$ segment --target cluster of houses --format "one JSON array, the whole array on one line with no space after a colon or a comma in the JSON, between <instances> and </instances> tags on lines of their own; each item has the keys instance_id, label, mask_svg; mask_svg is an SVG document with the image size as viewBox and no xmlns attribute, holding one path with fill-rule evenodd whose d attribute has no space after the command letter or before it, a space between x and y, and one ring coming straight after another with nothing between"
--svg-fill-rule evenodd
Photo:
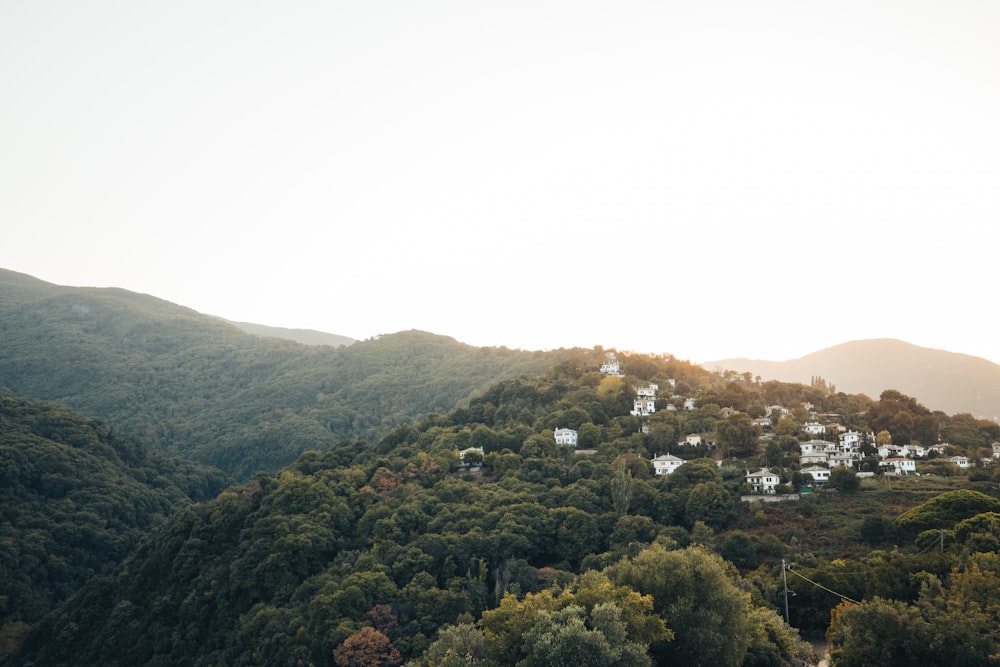
<instances>
[{"instance_id":1,"label":"cluster of houses","mask_svg":"<svg viewBox=\"0 0 1000 667\"><path fill-rule=\"evenodd\" d=\"M873 433L864 434L835 425L827 425L814 420L802 425L802 431L812 439L800 443L800 472L810 478L814 484L821 485L829 481L831 471L839 466L855 471L863 458L862 445L876 441ZM916 462L914 457L923 458L933 454L943 456L950 445L940 444L930 446L878 444L879 465L887 475L916 475ZM754 494L774 495L781 482L780 476L766 466L755 472L747 472L745 481ZM644 417L655 413L658 385L651 383L646 386L637 388L630 415ZM662 454L649 461L656 476L670 475L687 461L672 454ZM754 419L754 423L765 429L771 426L772 420L790 414L789 410L779 405L767 406L765 416ZM484 455L482 447L470 447L459 452L463 467L479 467ZM578 431L568 428L557 428L554 432L555 444L578 447ZM614 353L609 351L599 371L606 375L622 377L621 367ZM700 434L689 434L678 444L692 446L702 445ZM969 468L970 460L963 456L953 456L946 459L960 468ZM683 405L685 410L695 410L695 399L686 398ZM993 459L1000 459L1000 442L993 445ZM838 433L835 441L823 439L831 429ZM723 408L723 416L727 417L732 410ZM676 406L671 402L666 409L677 410Z\"/></svg>"}]
</instances>

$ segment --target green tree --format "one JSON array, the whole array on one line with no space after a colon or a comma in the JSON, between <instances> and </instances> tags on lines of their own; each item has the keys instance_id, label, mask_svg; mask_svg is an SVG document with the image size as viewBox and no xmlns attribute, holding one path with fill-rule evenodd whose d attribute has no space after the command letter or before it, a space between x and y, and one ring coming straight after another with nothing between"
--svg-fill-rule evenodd
<instances>
[{"instance_id":1,"label":"green tree","mask_svg":"<svg viewBox=\"0 0 1000 667\"><path fill-rule=\"evenodd\" d=\"M619 457L615 467L615 472L611 480L611 492L613 505L616 513L619 517L624 516L628 513L632 492L632 474L625 457Z\"/></svg>"},{"instance_id":2,"label":"green tree","mask_svg":"<svg viewBox=\"0 0 1000 667\"><path fill-rule=\"evenodd\" d=\"M756 454L759 442L760 429L747 414L742 412L734 414L717 425L716 430L718 441L724 455L742 458L750 457Z\"/></svg>"},{"instance_id":3,"label":"green tree","mask_svg":"<svg viewBox=\"0 0 1000 667\"><path fill-rule=\"evenodd\" d=\"M722 482L722 477L717 464L714 460L707 458L701 458L688 461L668 476L668 483L670 490L675 490L691 488L701 482Z\"/></svg>"},{"instance_id":4,"label":"green tree","mask_svg":"<svg viewBox=\"0 0 1000 667\"><path fill-rule=\"evenodd\" d=\"M960 489L943 493L901 514L896 520L897 525L906 530L916 532L933 529L950 529L963 520L987 512L1000 512L1000 500L971 489Z\"/></svg>"},{"instance_id":5,"label":"green tree","mask_svg":"<svg viewBox=\"0 0 1000 667\"><path fill-rule=\"evenodd\" d=\"M829 488L838 489L841 493L850 494L857 493L860 487L860 482L855 472L851 469L840 466L836 466L830 473L829 479L826 485Z\"/></svg>"},{"instance_id":6,"label":"green tree","mask_svg":"<svg viewBox=\"0 0 1000 667\"><path fill-rule=\"evenodd\" d=\"M733 566L714 554L700 547L669 551L658 544L644 550L634 557L612 565L605 571L612 581L653 597L655 610L666 620L674 634L674 641L653 643L651 649L659 664L680 664L696 666L739 667L750 643L749 615L751 611L750 596L740 587L738 574Z\"/></svg>"},{"instance_id":7,"label":"green tree","mask_svg":"<svg viewBox=\"0 0 1000 667\"><path fill-rule=\"evenodd\" d=\"M750 632L750 642L741 667L791 667L816 663L816 656L810 645L801 639L797 630L785 623L774 610L758 607L753 609L749 620Z\"/></svg>"},{"instance_id":8,"label":"green tree","mask_svg":"<svg viewBox=\"0 0 1000 667\"><path fill-rule=\"evenodd\" d=\"M876 597L860 603L843 602L833 610L827 636L832 667L916 667L926 664L929 639L927 626L916 607L900 601Z\"/></svg>"},{"instance_id":9,"label":"green tree","mask_svg":"<svg viewBox=\"0 0 1000 667\"><path fill-rule=\"evenodd\" d=\"M801 425L791 417L780 417L774 427L775 434L779 436L784 436L793 437L798 433L801 428Z\"/></svg>"},{"instance_id":10,"label":"green tree","mask_svg":"<svg viewBox=\"0 0 1000 667\"><path fill-rule=\"evenodd\" d=\"M719 482L702 482L693 487L688 494L685 504L685 520L688 526L693 526L697 521L701 521L716 530L720 530L728 525L736 517L736 511L733 498L724 485Z\"/></svg>"},{"instance_id":11,"label":"green tree","mask_svg":"<svg viewBox=\"0 0 1000 667\"><path fill-rule=\"evenodd\" d=\"M644 667L652 664L644 646L627 640L624 624L620 621L620 610L612 603L603 603L593 609L591 621L592 628L587 627L585 609L576 605L571 605L557 611L543 611L538 614L532 627L523 637L527 655L517 663L517 667L579 667L583 665L602 667Z\"/></svg>"},{"instance_id":12,"label":"green tree","mask_svg":"<svg viewBox=\"0 0 1000 667\"><path fill-rule=\"evenodd\" d=\"M472 623L445 626L440 629L436 640L430 645L422 658L413 663L422 667L463 667L470 664L485 664L492 656L482 631Z\"/></svg>"}]
</instances>

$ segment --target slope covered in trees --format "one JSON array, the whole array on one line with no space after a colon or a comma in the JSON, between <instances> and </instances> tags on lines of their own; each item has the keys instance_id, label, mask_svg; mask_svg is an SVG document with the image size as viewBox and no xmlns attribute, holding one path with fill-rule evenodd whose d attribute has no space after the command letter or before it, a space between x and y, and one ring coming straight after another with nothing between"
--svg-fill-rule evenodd
<instances>
[{"instance_id":1,"label":"slope covered in trees","mask_svg":"<svg viewBox=\"0 0 1000 667\"><path fill-rule=\"evenodd\" d=\"M184 506L213 498L229 481L221 472L175 459L168 459L137 444L120 438L107 426L51 403L18 398L6 390L0 390L0 648L97 574L107 574L152 528Z\"/></svg>"},{"instance_id":2,"label":"slope covered in trees","mask_svg":"<svg viewBox=\"0 0 1000 667\"><path fill-rule=\"evenodd\" d=\"M0 384L22 395L60 402L89 416L98 417L116 425L123 435L138 437L157 448L221 468L241 480L260 470L277 471L307 449L322 449L344 438L363 437L375 440L394 426L433 412L449 411L499 379L537 374L566 355L566 351L527 352L496 348L474 348L449 338L413 331L385 336L341 348L302 345L287 341L250 335L225 322L152 297L117 289L71 288L52 285L18 273L0 270Z\"/></svg>"},{"instance_id":3,"label":"slope covered in trees","mask_svg":"<svg viewBox=\"0 0 1000 667\"><path fill-rule=\"evenodd\" d=\"M949 573L974 561L982 573L990 560L972 555L998 549L989 515L966 516L935 550L894 518L946 491L967 487L989 492L993 478L899 482L895 488L867 487L852 495L822 494L770 507L740 503L744 471L760 458L719 463L704 449L676 444L687 432L707 432L727 423L716 402L752 406L815 400L883 418L892 404L902 412L920 407L890 393L884 406L862 398L821 394L814 388L727 379L668 358L622 355L626 378L597 374L592 353L581 353L554 366L545 376L499 382L462 408L397 427L376 443L348 439L322 451L308 451L279 475L260 474L206 502L186 508L158 528L112 573L94 578L66 603L36 624L7 664L169 664L458 665L470 655L485 665L789 665L809 652L783 617L782 559L793 564L786 574L796 594L788 612L792 625L811 635L823 634L835 609L844 628L856 612L839 606L843 594L863 606L876 597L917 609L929 626L942 622L965 581ZM630 415L632 387L670 381L701 398L695 410L660 411L643 421ZM681 453L689 460L669 477L652 477L647 459L666 450ZM590 454L554 444L553 427L576 427ZM461 463L458 451L476 445L486 453L479 471ZM858 649L831 629L839 656ZM938 500L914 514L937 514ZM974 650L1000 649L991 639ZM927 638L945 642L945 629Z\"/></svg>"}]
</instances>

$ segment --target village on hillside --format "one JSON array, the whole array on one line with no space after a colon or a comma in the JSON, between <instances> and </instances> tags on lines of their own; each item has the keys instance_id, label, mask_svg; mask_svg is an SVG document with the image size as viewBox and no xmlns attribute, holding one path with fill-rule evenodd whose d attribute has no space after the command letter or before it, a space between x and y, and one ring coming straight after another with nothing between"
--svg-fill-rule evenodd
<instances>
[{"instance_id":1,"label":"village on hillside","mask_svg":"<svg viewBox=\"0 0 1000 667\"><path fill-rule=\"evenodd\" d=\"M858 432L841 424L837 414L819 414L811 403L802 406L810 418L798 428L798 474L784 478L764 461L764 465L753 471L746 469L745 481L748 492L742 500L780 500L797 499L800 494L822 489L830 481L832 473L839 468L851 471L859 478L871 478L877 474L888 477L918 476L917 461L934 459L947 462L959 469L966 469L974 464L989 465L1000 462L1000 442L992 443L993 457L976 462L966 456L951 452L952 446L947 443L893 445L889 433ZM648 461L653 475L658 477L670 475L689 460L703 456L706 446L719 466L732 462L718 452L714 433L685 433L677 443L681 453L688 449L693 454L687 458L671 453L659 454ZM792 410L781 405L768 405L764 415L752 418L761 450L776 437L773 427L780 419L792 417ZM629 414L641 419L656 414L660 388L656 382L634 387L633 407ZM580 434L572 428L560 427L553 430L554 443L574 448L577 455L593 454L594 450L578 448ZM667 411L695 411L698 406L697 398L673 394L660 405ZM481 447L470 447L458 452L462 469L478 470L485 454ZM625 377L614 352L609 352L599 370L604 376ZM730 407L720 409L721 417L728 418L739 412ZM672 390L676 388L676 382L671 379L666 381ZM872 460L877 461L877 471L870 469ZM641 430L648 433L648 425L644 422Z\"/></svg>"}]
</instances>

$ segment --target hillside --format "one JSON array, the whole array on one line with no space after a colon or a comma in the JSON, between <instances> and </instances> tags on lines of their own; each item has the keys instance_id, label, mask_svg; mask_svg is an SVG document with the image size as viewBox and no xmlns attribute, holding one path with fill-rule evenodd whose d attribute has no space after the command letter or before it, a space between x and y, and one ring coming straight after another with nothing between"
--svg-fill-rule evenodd
<instances>
[{"instance_id":1,"label":"hillside","mask_svg":"<svg viewBox=\"0 0 1000 667\"><path fill-rule=\"evenodd\" d=\"M795 502L743 504L744 473L763 462L755 453L745 460L700 458L709 450L677 443L690 428L719 434L748 416L723 417L716 397L744 401L746 406L813 401L825 412L847 399L864 408L853 413L891 421L923 409L905 396L875 403L856 397L822 395L810 386L730 381L676 359L623 356L624 367L644 371L628 378L601 375L592 365L565 360L540 377L501 381L457 410L395 428L378 442L342 441L323 451L309 451L278 475L259 474L205 502L180 511L150 534L114 572L90 580L79 592L26 631L5 665L129 664L406 665L421 667L469 664L455 654L495 667L536 667L571 664L628 667L683 664L742 666L812 664L796 629L821 637L840 599L832 590L862 601L878 596L906 606L921 595L920 621L908 625L929 648L925 665L947 664L950 634L967 626L952 622L946 595L974 548L998 550L992 497L971 489L995 490L996 473L988 468L953 479L940 476L867 483L861 490L814 493ZM658 410L642 421L631 414L633 388L670 379L699 397L700 406L688 411ZM787 452L778 441L767 445L770 463L785 481L794 476L794 437ZM795 562L790 628L781 616L783 562ZM653 476L648 459L668 451L684 458L685 463L668 476ZM991 575L974 581L988 600L1000 594L997 560L983 560ZM554 442L556 426L576 428L587 453ZM994 635L972 648L970 665L1000 649ZM481 469L464 466L458 451L482 446ZM973 635L996 619L979 614L966 633ZM934 525L931 550L916 530ZM890 630L863 645L891 642L898 635ZM851 664L914 664L860 661Z\"/></svg>"},{"instance_id":2,"label":"hillside","mask_svg":"<svg viewBox=\"0 0 1000 667\"><path fill-rule=\"evenodd\" d=\"M221 472L192 463L164 457L136 443L123 440L108 426L51 403L20 398L0 389L0 629L0 640L20 625L33 623L96 574L107 573L154 527L185 506L214 498L230 481Z\"/></svg>"},{"instance_id":3,"label":"hillside","mask_svg":"<svg viewBox=\"0 0 1000 667\"><path fill-rule=\"evenodd\" d=\"M21 395L60 402L83 413L115 424L126 437L137 437L162 450L216 466L243 480L260 470L277 471L308 449L322 449L342 439L360 437L375 439L395 426L427 414L451 410L496 381L525 374L532 376L568 356L570 351L528 352L498 348L475 348L446 337L413 330L341 347L311 346L248 334L229 323L153 297L117 289L62 287L0 269L0 383Z\"/></svg>"},{"instance_id":4,"label":"hillside","mask_svg":"<svg viewBox=\"0 0 1000 667\"><path fill-rule=\"evenodd\" d=\"M228 321L232 325L247 333L257 336L290 340L307 345L323 345L335 347L345 346L353 344L356 340L345 336L309 329L304 329L276 327L251 323Z\"/></svg>"},{"instance_id":5,"label":"hillside","mask_svg":"<svg viewBox=\"0 0 1000 667\"><path fill-rule=\"evenodd\" d=\"M534 612L516 612L519 594L555 610L575 604L605 636L588 635L570 643L586 647L580 665L650 666L647 647L675 665L710 643L741 656L755 643L779 654L805 650L773 611L750 601L735 569L720 557L695 548L668 553L653 543L658 534L688 543L687 531L698 519L720 529L736 518L723 475L713 461L691 462L689 475L678 473L671 483L650 478L647 464L635 456L619 459L620 450L647 448L620 378L604 378L592 368L563 362L544 377L500 382L461 409L398 428L377 443L345 441L322 452L308 452L277 476L261 474L206 503L186 508L160 527L111 575L93 579L71 600L34 626L10 664L216 664L397 665L443 648L431 646L449 624L485 623L495 640L508 646L483 665L567 664L541 657L521 662L532 651L544 652L547 642L532 643L524 626ZM692 633L696 619L667 609L675 590L659 591L657 605L643 585L628 580L646 566L699 578L699 600L721 624ZM554 445L550 423L589 429L597 454L575 458L568 447ZM365 638L381 642L400 659L350 661L337 656ZM680 362L646 362L662 378L687 375L691 384L710 375ZM457 448L484 446L489 475L461 469ZM752 616L773 625L773 635L755 640L744 619ZM631 500L624 500L613 491L619 482L631 485ZM650 442L670 427L664 413ZM620 560L652 549L632 567ZM616 621L611 628L598 622L602 609ZM608 659L597 659L591 651L606 651ZM609 659L628 646L630 654ZM436 660L418 664L458 664Z\"/></svg>"},{"instance_id":6,"label":"hillside","mask_svg":"<svg viewBox=\"0 0 1000 667\"><path fill-rule=\"evenodd\" d=\"M750 373L763 379L809 384L814 376L819 376L839 390L850 394L863 394L877 398L885 389L894 389L913 397L931 409L951 414L969 413L976 417L1000 421L1000 366L984 359L968 355L921 347L893 339L874 339L848 342L813 353L800 358L782 362L744 359L728 359L702 364L708 370L725 369Z\"/></svg>"}]
</instances>

